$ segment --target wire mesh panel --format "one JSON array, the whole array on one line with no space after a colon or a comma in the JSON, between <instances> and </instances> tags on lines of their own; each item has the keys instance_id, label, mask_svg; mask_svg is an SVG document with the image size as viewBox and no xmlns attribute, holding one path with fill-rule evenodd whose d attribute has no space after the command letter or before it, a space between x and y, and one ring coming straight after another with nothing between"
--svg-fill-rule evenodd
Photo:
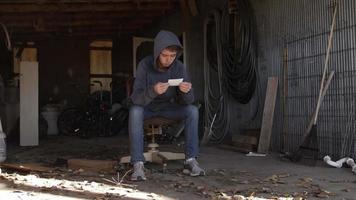
<instances>
[{"instance_id":1,"label":"wire mesh panel","mask_svg":"<svg viewBox=\"0 0 356 200\"><path fill-rule=\"evenodd\" d=\"M356 0L341 0L337 1L327 0L273 0L265 3L258 1L253 1L257 16L259 40L259 56L260 76L263 83L267 76L277 76L283 81L283 71L287 70L285 81L280 85L280 104L283 109L277 109L275 121L276 126L273 134L272 147L276 150L295 151L301 143L302 137L316 107L324 65L330 30L332 22L333 6L338 2L338 9L328 68L328 72L334 70L335 74L321 106L317 123L320 156L328 154L334 157L350 156L355 157L356 150L354 146L356 132L355 128L356 120L355 112L356 106L356 43L355 39L356 33ZM289 53L283 64L283 52L284 48ZM288 94L283 96L283 84L287 87ZM284 141L282 132L283 126L287 127ZM285 101L285 109L281 104Z\"/></svg>"}]
</instances>

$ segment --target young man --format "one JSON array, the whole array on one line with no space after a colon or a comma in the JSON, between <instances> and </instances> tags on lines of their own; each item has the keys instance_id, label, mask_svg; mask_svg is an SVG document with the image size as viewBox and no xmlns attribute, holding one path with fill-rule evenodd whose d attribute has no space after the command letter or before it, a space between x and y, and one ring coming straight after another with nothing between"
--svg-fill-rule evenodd
<instances>
[{"instance_id":1,"label":"young man","mask_svg":"<svg viewBox=\"0 0 356 200\"><path fill-rule=\"evenodd\" d=\"M143 124L144 120L151 117L158 116L174 119L185 119L185 138L186 142L185 151L186 159L184 163L186 168L190 170L190 175L194 176L205 175L205 171L200 168L196 159L199 150L198 143L198 121L199 115L197 107L192 104L194 100L193 89L189 79L184 65L177 59L182 53L182 45L174 33L167 31L160 31L155 38L154 43L154 55L146 57L139 63L133 88L133 92L130 98L133 104L130 109L129 120L130 149L131 155L131 162L134 168L131 180L146 180L144 172L144 163L145 159L143 155ZM183 81L177 86L169 86L168 79L179 79L183 77Z\"/></svg>"}]
</instances>

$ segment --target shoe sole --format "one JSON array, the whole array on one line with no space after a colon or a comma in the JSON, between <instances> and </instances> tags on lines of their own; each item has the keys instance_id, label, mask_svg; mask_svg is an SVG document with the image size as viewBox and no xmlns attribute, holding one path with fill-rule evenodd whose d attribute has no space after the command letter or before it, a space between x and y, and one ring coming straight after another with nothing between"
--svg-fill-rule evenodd
<instances>
[{"instance_id":1,"label":"shoe sole","mask_svg":"<svg viewBox=\"0 0 356 200\"><path fill-rule=\"evenodd\" d=\"M205 172L200 172L199 174L195 174L191 173L192 172L188 169L184 169L183 172L183 174L189 175L193 177L200 176L205 176Z\"/></svg>"},{"instance_id":2,"label":"shoe sole","mask_svg":"<svg viewBox=\"0 0 356 200\"><path fill-rule=\"evenodd\" d=\"M136 178L131 178L131 181L145 181L146 179L147 178L143 178L140 176Z\"/></svg>"}]
</instances>

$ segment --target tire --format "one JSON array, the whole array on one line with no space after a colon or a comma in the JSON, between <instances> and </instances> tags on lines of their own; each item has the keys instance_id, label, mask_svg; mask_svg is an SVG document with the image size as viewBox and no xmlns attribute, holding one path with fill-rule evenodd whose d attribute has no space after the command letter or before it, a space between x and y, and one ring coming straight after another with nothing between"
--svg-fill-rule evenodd
<instances>
[{"instance_id":1,"label":"tire","mask_svg":"<svg viewBox=\"0 0 356 200\"><path fill-rule=\"evenodd\" d=\"M58 118L57 124L60 134L66 135L69 136L80 135L80 132L84 130L82 130L83 122L83 112L77 108L68 108L61 112L61 113Z\"/></svg>"},{"instance_id":2,"label":"tire","mask_svg":"<svg viewBox=\"0 0 356 200\"><path fill-rule=\"evenodd\" d=\"M126 129L127 129L128 125L128 116L129 114L127 109L123 108L121 108L121 109L117 111L113 114L111 118L112 118L111 123L111 135L116 135Z\"/></svg>"}]
</instances>

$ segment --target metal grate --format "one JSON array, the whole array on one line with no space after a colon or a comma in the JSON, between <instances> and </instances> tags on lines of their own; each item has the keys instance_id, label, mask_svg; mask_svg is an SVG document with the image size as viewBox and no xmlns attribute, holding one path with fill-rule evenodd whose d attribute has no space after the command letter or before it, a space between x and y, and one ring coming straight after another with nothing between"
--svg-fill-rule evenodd
<instances>
[{"instance_id":1,"label":"metal grate","mask_svg":"<svg viewBox=\"0 0 356 200\"><path fill-rule=\"evenodd\" d=\"M273 150L281 150L294 151L301 142L302 136L305 131L312 114L316 106L326 51L329 32L332 19L332 6L335 1L327 0L274 0L264 4L256 0L254 5L257 13L257 20L260 43L259 64L262 68L259 73L263 83L268 77L278 75L280 80L283 80L283 49L286 48L288 52L287 64L288 72L287 78L288 92L286 108L287 113L283 113L282 109L277 109L276 124L272 144ZM318 120L318 130L320 157L327 154L333 157L356 156L355 142L356 126L355 106L356 100L356 18L356 0L338 0L339 8L336 20L336 25L330 57L328 71L334 70L335 74L321 107ZM287 134L284 142L282 137L283 115L287 120ZM280 96L280 105L283 101L283 95ZM280 90L280 95L283 88L281 83Z\"/></svg>"}]
</instances>

